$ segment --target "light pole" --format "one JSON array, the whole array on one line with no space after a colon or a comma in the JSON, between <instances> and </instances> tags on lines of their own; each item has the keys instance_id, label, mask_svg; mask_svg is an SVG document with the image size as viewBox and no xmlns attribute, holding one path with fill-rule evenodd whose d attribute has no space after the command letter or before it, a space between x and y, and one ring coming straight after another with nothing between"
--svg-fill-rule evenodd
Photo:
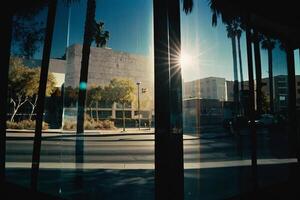
<instances>
[{"instance_id":1,"label":"light pole","mask_svg":"<svg viewBox=\"0 0 300 200\"><path fill-rule=\"evenodd\" d=\"M138 127L140 131L140 91L139 87L141 83L142 82L137 82L136 85L137 83L138 91Z\"/></svg>"}]
</instances>

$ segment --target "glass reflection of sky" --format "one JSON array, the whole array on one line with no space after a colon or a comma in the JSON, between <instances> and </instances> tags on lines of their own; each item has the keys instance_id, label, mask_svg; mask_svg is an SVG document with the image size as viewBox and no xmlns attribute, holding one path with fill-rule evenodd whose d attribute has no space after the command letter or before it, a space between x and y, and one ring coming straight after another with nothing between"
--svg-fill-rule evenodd
<instances>
[{"instance_id":1,"label":"glass reflection of sky","mask_svg":"<svg viewBox=\"0 0 300 200\"><path fill-rule=\"evenodd\" d=\"M217 27L212 27L211 22L211 11L206 0L194 1L194 7L192 13L187 15L181 10L181 29L182 53L193 59L187 66L182 66L183 80L187 81L212 76L221 77L225 77L228 81L233 79L231 40L227 36L226 27L219 18ZM106 30L110 31L110 39L107 45L114 50L144 55L153 56L153 15L152 0L144 0L146 1L134 0L127 1L121 0L97 0L96 11L96 19L104 21ZM52 58L61 57L64 53L66 45L68 9L59 1L57 16L53 41ZM70 45L75 44L82 44L84 23L86 11L86 0L74 2L71 6L70 31ZM273 52L274 75L281 74L286 74L285 65L286 67L285 53L280 50L277 45ZM246 49L245 32L241 37L241 45L243 65L243 71L244 79L247 80L248 75ZM268 59L266 50L261 50L262 76L267 78L268 74ZM40 57L42 53L38 52L36 57Z\"/></svg>"}]
</instances>

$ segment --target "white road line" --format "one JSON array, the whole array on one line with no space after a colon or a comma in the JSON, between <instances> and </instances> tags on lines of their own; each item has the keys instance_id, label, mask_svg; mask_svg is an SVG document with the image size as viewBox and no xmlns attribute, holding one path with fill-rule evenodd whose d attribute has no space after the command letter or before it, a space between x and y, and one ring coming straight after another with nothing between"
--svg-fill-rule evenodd
<instances>
[{"instance_id":1,"label":"white road line","mask_svg":"<svg viewBox=\"0 0 300 200\"><path fill-rule=\"evenodd\" d=\"M154 164L149 163L145 164L125 163L81 163L77 164L75 163L53 162L40 162L40 169L82 169L86 170L91 169L154 169ZM226 161L206 162L188 163L184 163L184 169L198 169L215 168L234 167L247 166L251 166L251 160L235 160L231 161ZM296 163L298 159L294 158L289 159L258 159L258 165L270 165L281 164ZM6 162L6 168L31 168L31 162Z\"/></svg>"}]
</instances>

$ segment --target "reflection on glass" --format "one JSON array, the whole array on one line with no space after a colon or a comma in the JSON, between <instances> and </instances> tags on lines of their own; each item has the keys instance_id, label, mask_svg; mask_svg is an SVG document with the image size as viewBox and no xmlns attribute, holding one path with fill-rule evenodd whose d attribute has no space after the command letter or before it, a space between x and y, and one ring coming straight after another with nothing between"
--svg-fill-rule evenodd
<instances>
[{"instance_id":1,"label":"reflection on glass","mask_svg":"<svg viewBox=\"0 0 300 200\"><path fill-rule=\"evenodd\" d=\"M65 19L64 23L57 21L57 29L54 34L51 61L56 69L62 69L63 74L61 88L57 94L51 96L47 102L45 113L45 119L49 124L51 133L44 133L44 138L42 143L41 168L39 179L39 190L68 199L122 199L140 199L145 196L149 199L154 199L154 126L152 122L154 117L154 94L152 16L152 1L130 1L114 0L112 1L75 1L69 7L61 7L61 13L58 9L58 19ZM89 56L89 66L85 69L87 73L87 81L80 82L82 74L83 48L87 8L90 15L95 8L95 16L92 24L93 32ZM85 95L84 121L77 120L80 112L80 91ZM78 132L78 124L82 124L85 132ZM60 40L63 35L67 42Z\"/></svg>"},{"instance_id":2,"label":"reflection on glass","mask_svg":"<svg viewBox=\"0 0 300 200\"><path fill-rule=\"evenodd\" d=\"M9 74L8 100L9 104L7 115L7 121L6 166L6 179L10 182L20 184L26 187L30 187L30 172L33 144L32 139L35 126L36 107L37 103L41 64L42 54L45 35L46 18L48 12L46 3L40 2L41 3L29 4L16 11L13 17L13 25ZM51 72L48 80L49 86L46 92L48 96L53 92L56 82ZM48 129L48 124L44 123L43 128Z\"/></svg>"},{"instance_id":3,"label":"reflection on glass","mask_svg":"<svg viewBox=\"0 0 300 200\"><path fill-rule=\"evenodd\" d=\"M250 176L250 168L251 164L250 157L251 153L250 148L250 132L248 127L249 103L249 93L246 50L245 33L239 18L230 22L222 22L220 17L216 26L212 26L211 22L212 14L210 8L205 1L196 1L191 14L185 15L182 11L181 18L182 61L181 63L183 71L183 110L184 132L185 189L185 199L192 199L200 198L211 199L221 199L232 197L248 190L247 185L246 177ZM211 188L214 188L214 192L211 192Z\"/></svg>"},{"instance_id":4,"label":"reflection on glass","mask_svg":"<svg viewBox=\"0 0 300 200\"><path fill-rule=\"evenodd\" d=\"M287 46L275 38L251 28L251 40L255 78L254 85L255 91L255 110L249 110L251 90L249 92L248 68L245 31L245 24L242 17L233 11L226 12L228 8L213 2L207 6L206 1L196 1L193 6L193 11L189 14L181 13L181 39L182 43L181 64L183 71L183 108L185 179L185 199L203 198L208 199L219 199L238 195L251 190L256 181L259 187L263 187L287 180L290 172L289 163L296 162L295 156L289 151L292 145L288 120L292 116L289 98L295 98L289 95L289 78L287 65ZM253 147L257 149L258 175L258 180L254 179L254 168L251 164L251 156L253 152ZM251 131L250 114L255 111L254 131ZM295 53L296 72L299 55ZM296 91L298 77L296 74ZM214 193L209 189L214 187ZM257 147L253 146L255 140Z\"/></svg>"}]
</instances>

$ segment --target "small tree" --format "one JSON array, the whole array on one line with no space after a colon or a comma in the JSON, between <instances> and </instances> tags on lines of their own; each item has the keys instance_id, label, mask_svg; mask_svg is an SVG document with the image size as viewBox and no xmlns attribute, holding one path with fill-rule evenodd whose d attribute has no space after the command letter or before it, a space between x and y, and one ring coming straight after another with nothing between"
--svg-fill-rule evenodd
<instances>
[{"instance_id":1,"label":"small tree","mask_svg":"<svg viewBox=\"0 0 300 200\"><path fill-rule=\"evenodd\" d=\"M30 70L30 78L26 84L24 85L26 92L26 96L28 96L28 102L30 103L31 107L31 112L29 118L31 121L34 110L35 110L38 97L39 82L40 76L40 68L35 68ZM54 91L55 89L56 81L54 76L52 73L48 73L47 87L46 90L46 96L50 96Z\"/></svg>"},{"instance_id":2,"label":"small tree","mask_svg":"<svg viewBox=\"0 0 300 200\"><path fill-rule=\"evenodd\" d=\"M21 106L27 102L29 102L32 108L29 118L30 120L32 117L32 115L36 106L38 96L37 95L39 86L40 68L30 68L25 66L20 58L11 58L11 65L9 75L9 91L10 101L13 105L13 112L10 121L14 121L14 118ZM49 73L48 77L48 81L46 93L49 96L53 92L55 85L55 79L52 73Z\"/></svg>"},{"instance_id":3,"label":"small tree","mask_svg":"<svg viewBox=\"0 0 300 200\"><path fill-rule=\"evenodd\" d=\"M30 69L26 67L25 66L22 62L22 60L18 58L12 58L10 61L10 69L8 79L8 90L10 99L10 103L14 104L13 105L13 111L10 120L12 123L14 120L14 118L19 109L23 104L27 102L28 98L26 94L26 88L23 86L29 81L30 77Z\"/></svg>"},{"instance_id":4,"label":"small tree","mask_svg":"<svg viewBox=\"0 0 300 200\"><path fill-rule=\"evenodd\" d=\"M87 94L87 104L90 109L90 114L91 118L93 118L92 111L92 107L94 103L96 106L96 117L97 121L99 120L98 111L98 104L102 99L103 93L103 88L100 86L92 86L88 89Z\"/></svg>"},{"instance_id":5,"label":"small tree","mask_svg":"<svg viewBox=\"0 0 300 200\"><path fill-rule=\"evenodd\" d=\"M118 103L122 105L123 131L125 131L125 106L126 104L130 104L133 102L134 98L134 94L135 86L133 82L133 81L126 79L119 79L116 78L112 79L108 86L105 87L105 99L109 100L109 101Z\"/></svg>"}]
</instances>

